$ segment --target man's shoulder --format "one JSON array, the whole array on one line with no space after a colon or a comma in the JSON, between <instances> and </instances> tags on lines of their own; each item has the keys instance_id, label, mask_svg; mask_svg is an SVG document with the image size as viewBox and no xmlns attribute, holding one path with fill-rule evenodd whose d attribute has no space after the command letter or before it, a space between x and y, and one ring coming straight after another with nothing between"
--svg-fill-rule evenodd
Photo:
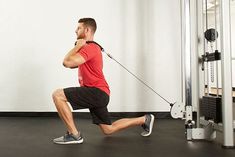
<instances>
[{"instance_id":1,"label":"man's shoulder","mask_svg":"<svg viewBox=\"0 0 235 157\"><path fill-rule=\"evenodd\" d=\"M89 43L85 45L85 49L86 48L90 50L97 51L101 51L99 46L97 44L93 43Z\"/></svg>"}]
</instances>

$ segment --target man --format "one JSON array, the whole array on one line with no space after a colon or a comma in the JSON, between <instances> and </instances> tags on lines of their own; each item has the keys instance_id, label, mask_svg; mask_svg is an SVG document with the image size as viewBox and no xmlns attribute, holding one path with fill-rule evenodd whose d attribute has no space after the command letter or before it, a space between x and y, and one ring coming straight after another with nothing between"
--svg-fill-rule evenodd
<instances>
[{"instance_id":1,"label":"man","mask_svg":"<svg viewBox=\"0 0 235 157\"><path fill-rule=\"evenodd\" d=\"M150 114L141 117L133 118L126 118L118 120L111 124L107 107L109 100L110 92L109 87L102 72L103 64L101 50L99 46L95 42L85 43L88 41L93 41L94 36L96 29L96 23L94 19L90 18L83 18L78 21L78 26L76 30L77 40L75 47L70 50L67 54L64 59L63 64L66 68L78 68L78 75L80 87L74 87L62 89L57 89L53 94L53 99L59 115L64 122L67 128L67 132L64 136L54 139L53 142L57 144L70 144L83 143L83 138L80 131L76 127L73 118L71 110L68 104L68 101L74 110L88 108L90 111L94 124L97 124L105 135L109 135L114 133L118 131L129 127L138 125L143 127L144 131L141 135L144 136L148 136L151 134L154 122L154 116Z\"/></svg>"}]
</instances>

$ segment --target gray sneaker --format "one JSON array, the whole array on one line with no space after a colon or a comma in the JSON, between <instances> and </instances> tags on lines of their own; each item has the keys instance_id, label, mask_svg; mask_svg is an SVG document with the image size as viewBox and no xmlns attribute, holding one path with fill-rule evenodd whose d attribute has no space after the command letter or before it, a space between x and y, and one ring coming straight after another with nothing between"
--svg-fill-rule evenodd
<instances>
[{"instance_id":1,"label":"gray sneaker","mask_svg":"<svg viewBox=\"0 0 235 157\"><path fill-rule=\"evenodd\" d=\"M145 130L140 134L145 137L147 136L151 136L150 135L152 132L153 127L154 123L154 119L155 119L154 115L150 114L146 114L145 117L146 117L145 122L142 126L142 128Z\"/></svg>"},{"instance_id":2,"label":"gray sneaker","mask_svg":"<svg viewBox=\"0 0 235 157\"><path fill-rule=\"evenodd\" d=\"M65 135L58 138L56 138L52 141L56 144L79 144L83 143L83 139L80 133L80 136L75 136L77 135L69 134L68 131Z\"/></svg>"}]
</instances>

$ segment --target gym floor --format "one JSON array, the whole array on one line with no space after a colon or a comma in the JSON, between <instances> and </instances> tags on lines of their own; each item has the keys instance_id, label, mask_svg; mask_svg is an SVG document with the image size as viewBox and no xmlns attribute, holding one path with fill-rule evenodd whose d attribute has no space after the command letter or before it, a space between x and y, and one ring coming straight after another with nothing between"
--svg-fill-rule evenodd
<instances>
[{"instance_id":1,"label":"gym floor","mask_svg":"<svg viewBox=\"0 0 235 157\"><path fill-rule=\"evenodd\" d=\"M82 132L85 142L79 145L57 145L52 143L53 138L63 135L65 131L64 125L58 117L0 117L0 157L76 157L133 157L178 157L176 156L185 157L197 157L201 156L210 157L235 157L235 149L225 149L221 148L221 142L216 140L212 142L204 141L187 141L184 132L184 121L180 120L166 119L160 119L156 120L153 132L150 137L142 137L138 134L143 130L139 127L130 128L110 136L103 135L97 126L91 123L91 120L83 118L81 119L75 118L76 123L79 124L79 127Z\"/></svg>"}]
</instances>

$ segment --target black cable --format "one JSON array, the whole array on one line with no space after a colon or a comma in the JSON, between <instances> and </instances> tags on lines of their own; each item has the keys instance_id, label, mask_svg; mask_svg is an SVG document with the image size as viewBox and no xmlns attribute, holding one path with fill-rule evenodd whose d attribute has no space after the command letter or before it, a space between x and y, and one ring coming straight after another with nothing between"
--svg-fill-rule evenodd
<instances>
[{"instance_id":1,"label":"black cable","mask_svg":"<svg viewBox=\"0 0 235 157\"><path fill-rule=\"evenodd\" d=\"M133 76L139 81L151 90L165 101L169 104L171 105L173 103L171 103L163 97L158 93L151 87L146 83L142 80L129 70L123 65L114 58L109 54L104 51L102 52L106 53L107 56L112 59L117 63L123 68L130 74Z\"/></svg>"}]
</instances>

